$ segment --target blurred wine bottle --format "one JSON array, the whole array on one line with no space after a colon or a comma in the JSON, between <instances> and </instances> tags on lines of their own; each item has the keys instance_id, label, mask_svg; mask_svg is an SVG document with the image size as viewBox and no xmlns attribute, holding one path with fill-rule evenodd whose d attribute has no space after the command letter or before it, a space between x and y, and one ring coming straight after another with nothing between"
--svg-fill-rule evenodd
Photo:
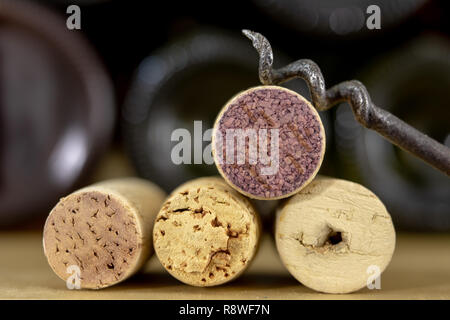
<instances>
[{"instance_id":1,"label":"blurred wine bottle","mask_svg":"<svg viewBox=\"0 0 450 320\"><path fill-rule=\"evenodd\" d=\"M372 131L362 128L354 119L351 109L346 105L340 105L336 112L335 128L336 144L339 156L342 161L342 175L359 181L373 190L387 205L398 227L411 230L427 230L450 231L450 179L444 174L428 166L416 158L394 146ZM450 46L448 38L437 35L423 35L394 53L384 57L370 66L359 78L367 87L375 104L388 110L411 125L450 147Z\"/></svg>"},{"instance_id":2,"label":"blurred wine bottle","mask_svg":"<svg viewBox=\"0 0 450 320\"><path fill-rule=\"evenodd\" d=\"M169 191L185 181L194 177L217 174L214 164L206 164L203 158L200 164L194 164L194 140L200 141L203 151L209 143L209 137L203 136L206 130L211 128L218 113L223 106L232 96L249 87L259 85L258 74L258 57L250 43L239 34L233 36L216 30L212 31L197 30L182 38L172 42L148 57L140 64L122 111L123 127L126 144L139 174L159 184ZM172 133L179 128L187 129L190 134L191 154L190 163L176 164L171 159L173 147L180 141L172 141ZM309 96L306 84L298 82L289 84L290 88L303 94ZM289 61L278 52L276 61L282 64ZM201 121L201 127L194 128L194 121Z\"/></svg>"},{"instance_id":3,"label":"blurred wine bottle","mask_svg":"<svg viewBox=\"0 0 450 320\"><path fill-rule=\"evenodd\" d=\"M215 165L206 163L207 157L200 159L201 164L194 164L195 143L199 143L203 151L210 143L210 136L205 135L206 130L211 129L218 113L226 102L237 93L250 87L259 85L258 72L258 57L251 44L239 33L233 35L213 29L198 29L178 39L149 56L140 64L122 110L124 141L139 175L157 183L169 192L183 182L196 177L218 174ZM182 142L178 136L173 142L172 135L178 128L188 134L190 146L190 163L175 164L171 156L175 146ZM308 88L302 81L288 83L289 88L309 97ZM276 51L276 62L281 66L291 61ZM274 207L265 205L262 210L263 219L273 213ZM323 113L323 121L328 127L327 114ZM201 121L201 127L194 127L194 121Z\"/></svg>"},{"instance_id":4,"label":"blurred wine bottle","mask_svg":"<svg viewBox=\"0 0 450 320\"><path fill-rule=\"evenodd\" d=\"M383 29L387 29L400 23L406 18L410 16L425 4L428 0L322 0L318 1L304 0L252 0L258 7L279 22L292 29L302 33L318 36L366 36L370 34L370 30L366 28L367 8L374 5L378 6L382 15L382 21Z\"/></svg>"},{"instance_id":5,"label":"blurred wine bottle","mask_svg":"<svg viewBox=\"0 0 450 320\"><path fill-rule=\"evenodd\" d=\"M241 90L258 84L257 63L251 47L245 42L220 33L210 32L194 32L194 33L172 42L148 57L140 64L122 110L123 127L126 146L140 175L154 181L169 191L187 180L198 176L213 175L217 173L214 165L208 165L201 159L202 164L194 164L193 147L195 138L204 149L208 143L203 141L204 131L212 127L215 118L220 109L229 98ZM179 128L187 129L191 135L189 142L192 147L190 163L176 164L171 160L172 149L178 142L171 141L172 133ZM202 121L200 131L194 133L194 124L195 120Z\"/></svg>"},{"instance_id":6,"label":"blurred wine bottle","mask_svg":"<svg viewBox=\"0 0 450 320\"><path fill-rule=\"evenodd\" d=\"M15 0L0 0L0 218L0 223L2 227L25 222L30 218L37 215L43 216L59 197L72 189L106 147L113 127L114 115L114 102L112 85L97 57L79 33L67 29L65 19L35 3Z\"/></svg>"}]
</instances>

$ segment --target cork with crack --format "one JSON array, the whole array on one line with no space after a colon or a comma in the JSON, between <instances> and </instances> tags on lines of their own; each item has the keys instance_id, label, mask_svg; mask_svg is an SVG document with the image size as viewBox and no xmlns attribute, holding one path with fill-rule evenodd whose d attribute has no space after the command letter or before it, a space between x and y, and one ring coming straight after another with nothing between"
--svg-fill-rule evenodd
<instances>
[{"instance_id":1,"label":"cork with crack","mask_svg":"<svg viewBox=\"0 0 450 320\"><path fill-rule=\"evenodd\" d=\"M338 179L323 177L318 177L302 191L287 201L277 214L276 229L275 234L277 249L284 264L292 275L304 285L317 291L328 293L349 293L365 287L371 272L375 270L383 271L389 263L393 254L395 246L395 232L391 218L384 205L371 191L356 183Z\"/></svg>"},{"instance_id":2,"label":"cork with crack","mask_svg":"<svg viewBox=\"0 0 450 320\"><path fill-rule=\"evenodd\" d=\"M136 178L123 178L106 181L83 188L61 199L50 213L45 224L43 240L44 252L51 267L60 278L66 281L71 275L72 266L77 266L80 272L79 276L81 288L94 289L104 288L118 283L126 279L138 271L153 253L151 236L154 220L166 196L160 188L150 182Z\"/></svg>"},{"instance_id":3,"label":"cork with crack","mask_svg":"<svg viewBox=\"0 0 450 320\"><path fill-rule=\"evenodd\" d=\"M260 231L260 224L259 219L254 209L248 200L227 185L224 180L218 177L208 177L190 181L180 186L170 195L157 216L154 228L153 237L155 251L161 263L168 272L180 281L193 286L213 286L223 284L236 278L246 269L256 253L259 241Z\"/></svg>"},{"instance_id":4,"label":"cork with crack","mask_svg":"<svg viewBox=\"0 0 450 320\"><path fill-rule=\"evenodd\" d=\"M307 100L297 93L291 90L276 86L260 86L243 91L231 99L220 112L215 122L212 145L215 163L223 178L234 188L250 198L262 200L274 200L288 197L296 193L306 186L316 175L322 163L325 150L325 134L323 126L317 111ZM244 130L235 142L231 134L236 134L239 130ZM257 159L249 159L252 152ZM238 153L242 153L241 161L238 160ZM239 145L239 140L246 141Z\"/></svg>"}]
</instances>

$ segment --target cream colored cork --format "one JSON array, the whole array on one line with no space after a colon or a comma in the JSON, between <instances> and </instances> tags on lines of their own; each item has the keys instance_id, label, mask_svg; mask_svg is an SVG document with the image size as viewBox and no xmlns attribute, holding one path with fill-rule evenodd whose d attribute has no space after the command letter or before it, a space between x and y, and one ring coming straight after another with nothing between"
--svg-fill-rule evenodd
<instances>
[{"instance_id":1,"label":"cream colored cork","mask_svg":"<svg viewBox=\"0 0 450 320\"><path fill-rule=\"evenodd\" d=\"M288 200L278 212L277 216L275 237L278 252L284 264L292 275L299 281L306 286L317 291L328 293L348 293L361 289L367 285L369 277L377 271L382 272L388 265L394 252L395 242L395 232L391 218L382 202L369 190L358 184L348 181L323 177L317 177L302 191Z\"/></svg>"},{"instance_id":2,"label":"cream colored cork","mask_svg":"<svg viewBox=\"0 0 450 320\"><path fill-rule=\"evenodd\" d=\"M223 179L216 177L209 177L190 181L180 186L172 193L164 204L157 217L154 228L153 237L155 251L161 263L169 273L179 280L187 284L195 286L212 286L222 284L238 277L248 266L257 251L260 233L260 224L259 219L254 209L248 200L226 184Z\"/></svg>"},{"instance_id":3,"label":"cream colored cork","mask_svg":"<svg viewBox=\"0 0 450 320\"><path fill-rule=\"evenodd\" d=\"M72 273L71 266L77 266L80 271L80 282L81 288L97 289L106 287L119 283L137 272L144 264L153 252L151 236L155 217L163 202L166 195L159 187L147 181L136 178L125 178L106 181L83 188L61 199L49 214L44 229L43 245L45 254L51 267L60 278L66 281Z\"/></svg>"}]
</instances>

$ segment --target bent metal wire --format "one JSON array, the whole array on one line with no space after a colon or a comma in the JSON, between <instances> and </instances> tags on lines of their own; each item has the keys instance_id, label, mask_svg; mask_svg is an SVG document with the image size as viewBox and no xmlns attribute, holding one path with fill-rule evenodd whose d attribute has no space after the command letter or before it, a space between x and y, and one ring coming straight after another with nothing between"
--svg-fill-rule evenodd
<instances>
[{"instance_id":1,"label":"bent metal wire","mask_svg":"<svg viewBox=\"0 0 450 320\"><path fill-rule=\"evenodd\" d=\"M310 90L313 104L317 110L324 111L341 102L348 102L352 109L356 120L366 128L374 130L391 142L421 159L430 165L450 176L450 148L440 143L414 128L395 116L375 105L371 100L366 88L361 82L354 80L342 82L326 90L324 78L317 64L310 59L300 59L284 67L277 69L272 69L273 59L273 53L269 41L259 33L247 30L242 30L243 34L248 37L259 54L259 79L263 85L277 85L295 78L301 78L306 82Z\"/></svg>"}]
</instances>

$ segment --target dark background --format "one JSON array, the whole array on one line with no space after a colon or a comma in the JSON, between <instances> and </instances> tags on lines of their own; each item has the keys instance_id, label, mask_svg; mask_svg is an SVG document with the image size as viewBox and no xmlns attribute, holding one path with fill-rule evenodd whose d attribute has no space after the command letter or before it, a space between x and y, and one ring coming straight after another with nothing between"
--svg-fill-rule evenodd
<instances>
[{"instance_id":1,"label":"dark background","mask_svg":"<svg viewBox=\"0 0 450 320\"><path fill-rule=\"evenodd\" d=\"M135 173L159 183L169 191L176 184L194 176L214 173L214 168L173 168L168 164L162 169L156 162L159 141L171 141L163 133L156 140L144 138L155 118L158 123L170 106L169 118L175 119L176 127L192 125L192 119L210 122L228 97L252 84L257 86L257 55L240 31L244 28L258 31L269 39L275 51L275 67L300 58L311 58L321 67L328 87L341 81L356 78L366 84L374 102L443 143L450 145L450 65L448 1L279 1L258 0L248 1L68 1L33 1L38 6L49 8L65 20L67 4L77 3L81 8L81 31L67 31L66 41L71 41L71 33L76 33L88 39L91 50L97 53L113 85L115 121L113 127L99 142L105 150L86 150L94 155L82 165L82 169L60 187L50 188L40 200L23 198L20 205L0 211L0 225L4 228L41 228L47 212L63 194L87 183L108 177ZM398 228L405 230L450 231L450 181L445 175L425 165L354 123L348 106L339 106L324 115L328 147L322 173L359 182L372 190L384 200ZM212 34L228 51L242 52L242 63L249 65L248 70L225 56L197 65L190 57L191 68L180 69L158 88L158 96L150 101L145 99L146 87L139 80L139 74L157 72L146 68L142 63L149 56L166 57L191 41L195 34ZM367 18L365 9L370 3L381 6L381 30L367 30L366 26L351 28ZM0 124L15 121L12 126L21 126L20 118L11 119L1 111L16 108L14 100L2 101L2 90L11 79L5 75L0 78ZM23 189L46 191L45 175L36 185L17 178L14 182L17 192L8 193L8 197L20 198ZM152 110L141 124L130 123L124 113L127 108L142 108ZM29 28L30 35L48 22L30 7L29 14L36 15L35 29ZM30 177L47 165L48 154L44 154L41 162L30 170ZM17 148L41 150L25 137ZM52 128L52 120L47 117L27 119ZM7 145L12 136L8 128L0 139L0 146ZM297 79L293 86L308 97L304 84ZM0 70L9 61L2 57L2 42L0 37ZM77 106L60 102L61 108L77 110ZM11 22L4 18L0 22L0 31ZM9 182L3 182L0 194L5 193ZM13 170L0 161L4 172ZM50 150L57 142L47 140ZM0 159L10 150L4 146ZM55 138L64 127L54 131ZM34 105L22 105L25 111ZM49 81L49 86L56 86L55 81ZM28 89L24 83L23 95ZM76 97L77 90L70 92ZM38 81L33 85L44 85Z\"/></svg>"}]
</instances>

